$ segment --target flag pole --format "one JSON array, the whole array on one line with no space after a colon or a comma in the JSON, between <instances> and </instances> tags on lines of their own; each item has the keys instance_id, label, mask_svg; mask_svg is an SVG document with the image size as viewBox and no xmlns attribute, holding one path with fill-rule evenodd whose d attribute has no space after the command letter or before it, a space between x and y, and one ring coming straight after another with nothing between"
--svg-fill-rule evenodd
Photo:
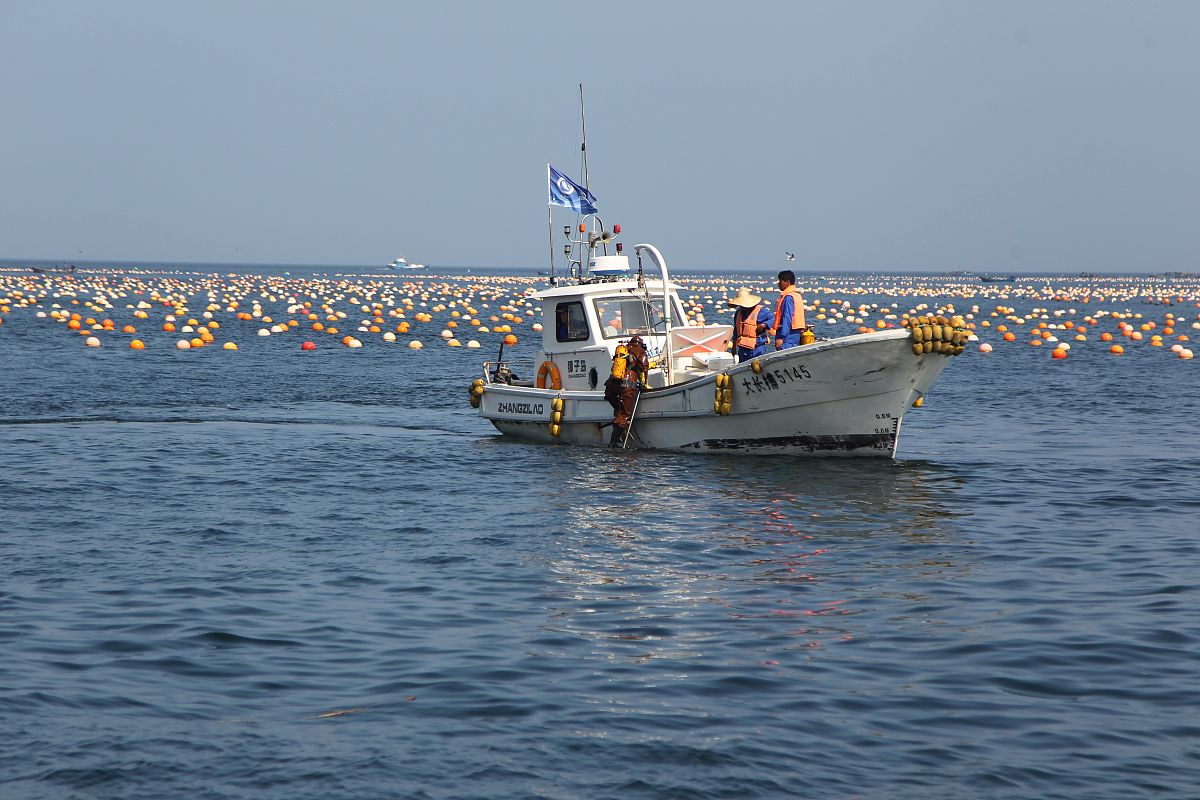
<instances>
[{"instance_id":1,"label":"flag pole","mask_svg":"<svg viewBox=\"0 0 1200 800\"><path fill-rule=\"evenodd\" d=\"M550 261L550 284L553 288L556 284L555 266L553 233L552 212L552 207L548 201L547 208L548 238ZM548 187L549 187L549 174L550 164L547 165Z\"/></svg>"}]
</instances>

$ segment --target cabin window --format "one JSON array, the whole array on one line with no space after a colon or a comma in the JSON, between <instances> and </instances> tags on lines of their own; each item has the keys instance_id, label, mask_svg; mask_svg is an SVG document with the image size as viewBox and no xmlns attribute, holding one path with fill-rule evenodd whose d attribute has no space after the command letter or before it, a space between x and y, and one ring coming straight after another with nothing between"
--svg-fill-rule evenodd
<instances>
[{"instance_id":1,"label":"cabin window","mask_svg":"<svg viewBox=\"0 0 1200 800\"><path fill-rule=\"evenodd\" d=\"M604 338L624 338L636 335L645 335L655 333L663 333L665 329L663 318L663 300L661 296L648 300L642 297L619 297L595 299L594 305ZM672 321L674 326L684 325L678 304L673 304Z\"/></svg>"},{"instance_id":2,"label":"cabin window","mask_svg":"<svg viewBox=\"0 0 1200 800\"><path fill-rule=\"evenodd\" d=\"M590 337L585 311L582 302L577 301L573 302L559 303L556 307L556 341L561 342L570 342L587 341Z\"/></svg>"}]
</instances>

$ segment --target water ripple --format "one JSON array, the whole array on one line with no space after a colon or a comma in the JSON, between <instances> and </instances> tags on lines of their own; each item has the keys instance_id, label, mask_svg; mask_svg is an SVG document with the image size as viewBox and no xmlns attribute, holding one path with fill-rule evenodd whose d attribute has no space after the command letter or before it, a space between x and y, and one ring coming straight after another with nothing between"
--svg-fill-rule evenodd
<instances>
[{"instance_id":1,"label":"water ripple","mask_svg":"<svg viewBox=\"0 0 1200 800\"><path fill-rule=\"evenodd\" d=\"M1175 416L1200 407L1150 363L1128 359L1104 375L1106 397L1178 397L1178 404L1093 401L1095 372L1055 373L1054 396L1092 407L1065 436L1066 417L1017 407L997 386L1024 385L1035 374L1021 356L961 359L906 424L899 461L851 463L591 451L507 442L467 412L462 391L478 369L470 354L450 353L434 375L418 356L386 350L341 360L243 359L219 374L179 359L91 361L65 350L53 366L0 342L5 369L22 376L0 414L0 719L0 793L6 798L322 798L666 797L1063 798L1194 797L1200 777L1197 680L1196 495L1187 480L1200 469L1200 439ZM104 373L80 392L79 375Z\"/></svg>"}]
</instances>

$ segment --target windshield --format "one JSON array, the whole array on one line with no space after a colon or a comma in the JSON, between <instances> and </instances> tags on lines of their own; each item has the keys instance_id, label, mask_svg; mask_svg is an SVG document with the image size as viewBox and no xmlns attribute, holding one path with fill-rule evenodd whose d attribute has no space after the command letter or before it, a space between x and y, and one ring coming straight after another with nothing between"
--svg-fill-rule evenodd
<instances>
[{"instance_id":1,"label":"windshield","mask_svg":"<svg viewBox=\"0 0 1200 800\"><path fill-rule=\"evenodd\" d=\"M648 300L641 297L623 296L625 297L600 298L593 301L603 336L608 339L629 337L636 334L645 335L653 333L662 333L666 330L663 318L663 297L658 297ZM673 324L681 325L677 307L673 314Z\"/></svg>"}]
</instances>

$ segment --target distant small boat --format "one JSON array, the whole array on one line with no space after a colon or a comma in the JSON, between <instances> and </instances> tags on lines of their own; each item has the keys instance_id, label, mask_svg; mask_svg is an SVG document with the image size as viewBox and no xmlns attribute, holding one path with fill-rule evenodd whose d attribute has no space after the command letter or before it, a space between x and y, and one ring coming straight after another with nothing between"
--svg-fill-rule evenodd
<instances>
[{"instance_id":1,"label":"distant small boat","mask_svg":"<svg viewBox=\"0 0 1200 800\"><path fill-rule=\"evenodd\" d=\"M425 269L426 265L418 263L411 263L403 256L399 256L394 261L387 265L389 269L396 270L406 269L407 270L414 270Z\"/></svg>"},{"instance_id":2,"label":"distant small boat","mask_svg":"<svg viewBox=\"0 0 1200 800\"><path fill-rule=\"evenodd\" d=\"M992 283L1008 283L1015 282L1015 276L1011 274L1006 275L988 274L981 274L977 277L983 282Z\"/></svg>"}]
</instances>

